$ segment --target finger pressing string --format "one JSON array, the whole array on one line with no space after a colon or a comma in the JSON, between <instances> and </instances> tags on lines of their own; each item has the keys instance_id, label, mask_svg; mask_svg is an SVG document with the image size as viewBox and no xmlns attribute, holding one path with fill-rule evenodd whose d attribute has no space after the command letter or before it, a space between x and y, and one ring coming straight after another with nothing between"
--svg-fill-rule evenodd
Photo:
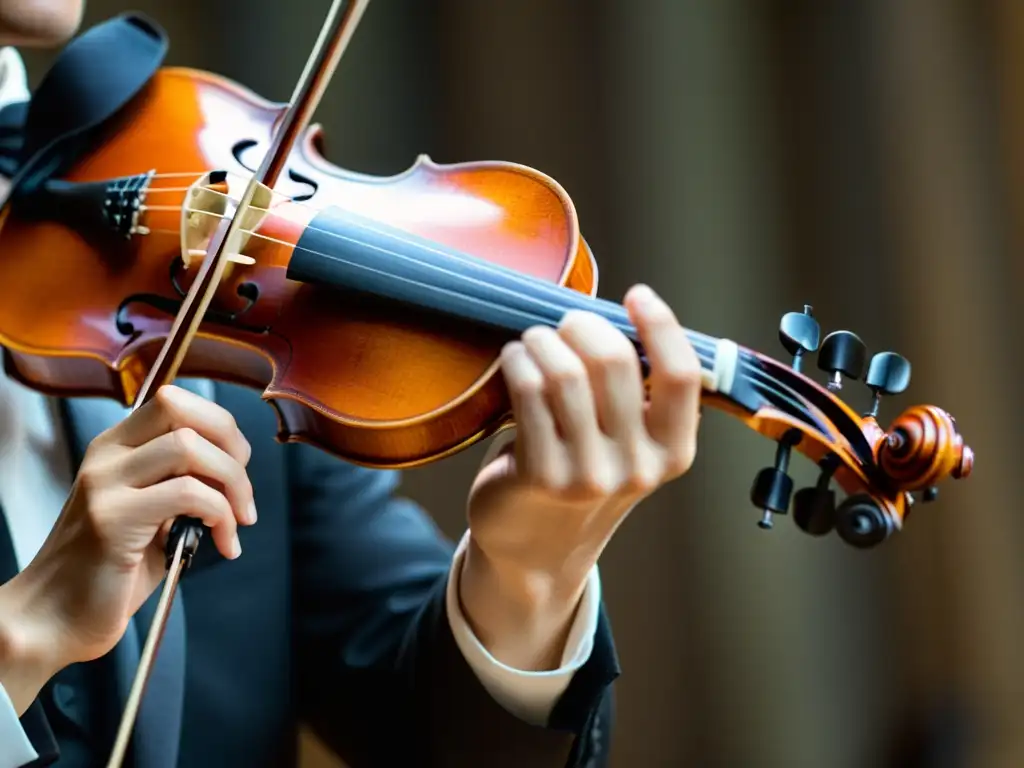
<instances>
[{"instance_id":1,"label":"finger pressing string","mask_svg":"<svg viewBox=\"0 0 1024 768\"><path fill-rule=\"evenodd\" d=\"M518 430L517 438L522 448L521 452L526 465L523 469L527 477L543 479L548 485L557 485L567 480L564 470L563 448L557 433L556 423L545 399L544 376L530 356L522 342L514 341L504 346L501 356L501 362Z\"/></svg>"},{"instance_id":2,"label":"finger pressing string","mask_svg":"<svg viewBox=\"0 0 1024 768\"><path fill-rule=\"evenodd\" d=\"M648 432L653 439L670 450L684 452L691 448L683 442L690 439L692 422L698 417L701 393L700 376L700 362L671 309L648 286L637 286L627 294L625 302L636 324L650 362L650 404L647 415Z\"/></svg>"}]
</instances>

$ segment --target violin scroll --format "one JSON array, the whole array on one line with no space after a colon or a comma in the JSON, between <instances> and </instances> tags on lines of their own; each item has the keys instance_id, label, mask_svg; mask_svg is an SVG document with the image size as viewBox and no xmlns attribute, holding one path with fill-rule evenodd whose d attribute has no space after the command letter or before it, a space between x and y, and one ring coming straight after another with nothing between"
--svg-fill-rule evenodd
<instances>
[{"instance_id":1,"label":"violin scroll","mask_svg":"<svg viewBox=\"0 0 1024 768\"><path fill-rule=\"evenodd\" d=\"M759 358L777 389L786 391L786 398L775 400L772 411L760 414L748 424L778 442L774 464L759 471L751 488L750 501L763 512L759 527L770 530L774 514L787 514L792 505L795 525L810 536L823 536L834 530L845 543L858 548L872 548L903 527L904 519L915 500L911 493L919 492L922 502L936 499L937 484L948 478L966 478L973 468L974 455L958 431L954 417L932 404L909 407L884 431L877 419L882 397L903 393L910 386L911 364L896 352L880 352L867 361L867 347L857 335L848 331L833 331L818 344L820 329L808 304L802 313L790 312L783 316L779 331L780 343L793 358L789 366ZM787 473L792 450L796 449L819 465L820 475L816 485L793 492L793 481ZM869 409L859 416L838 396L843 376L862 379L873 395ZM823 387L801 373L806 354L817 352L817 367L830 377ZM837 503L833 480L847 495Z\"/></svg>"},{"instance_id":2,"label":"violin scroll","mask_svg":"<svg viewBox=\"0 0 1024 768\"><path fill-rule=\"evenodd\" d=\"M878 450L878 464L889 479L900 489L910 491L932 488L947 477L959 479L968 477L973 469L973 452L957 431L955 419L939 407L928 405L910 407L893 422Z\"/></svg>"},{"instance_id":3,"label":"violin scroll","mask_svg":"<svg viewBox=\"0 0 1024 768\"><path fill-rule=\"evenodd\" d=\"M907 508L914 503L910 492L920 491L922 502L934 501L938 494L937 484L950 477L957 479L968 477L973 467L973 452L958 432L954 418L936 406L922 405L909 408L895 420L887 433L878 432L880 438L877 444L877 464L888 484L903 495ZM836 512L836 527L841 539L856 547L869 548L885 540L896 530L894 520L870 494L856 494L846 499ZM869 415L866 426L874 417Z\"/></svg>"}]
</instances>

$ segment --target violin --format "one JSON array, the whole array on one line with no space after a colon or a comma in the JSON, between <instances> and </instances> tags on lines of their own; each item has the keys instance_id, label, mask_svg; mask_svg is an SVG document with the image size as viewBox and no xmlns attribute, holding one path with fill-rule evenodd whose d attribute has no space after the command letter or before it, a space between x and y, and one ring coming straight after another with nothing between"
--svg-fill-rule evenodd
<instances>
[{"instance_id":1,"label":"violin","mask_svg":"<svg viewBox=\"0 0 1024 768\"><path fill-rule=\"evenodd\" d=\"M412 467L449 456L514 425L498 361L502 346L535 324L556 326L569 309L587 310L605 317L645 353L622 305L597 296L598 264L584 237L572 199L556 180L530 167L497 161L439 164L422 155L407 171L391 177L364 176L333 165L324 157L324 133L308 120L368 1L348 3L343 14L337 1L290 103L276 104L223 77L189 68L160 68L65 172L8 201L0 218L0 339L8 374L26 386L57 396L99 396L137 407L177 376L209 378L256 388L277 414L279 441L309 443L353 463L382 468ZM792 506L798 527L816 537L832 531L859 549L875 546L902 529L917 492L930 501L939 481L969 476L975 461L952 416L934 405L911 406L883 429L878 419L880 399L907 390L911 364L891 351L868 358L864 341L846 330L821 337L811 307L784 315L778 335L790 358L782 361L711 334L687 331L702 365L703 404L725 411L778 445L774 463L757 474L750 493L766 529ZM818 485L794 493L787 466L794 450L821 468ZM873 394L871 406L860 414L840 397L843 376L863 379ZM180 520L169 565L174 575L202 532ZM803 368L812 353L830 379L819 384ZM846 495L837 503L832 483Z\"/></svg>"}]
</instances>

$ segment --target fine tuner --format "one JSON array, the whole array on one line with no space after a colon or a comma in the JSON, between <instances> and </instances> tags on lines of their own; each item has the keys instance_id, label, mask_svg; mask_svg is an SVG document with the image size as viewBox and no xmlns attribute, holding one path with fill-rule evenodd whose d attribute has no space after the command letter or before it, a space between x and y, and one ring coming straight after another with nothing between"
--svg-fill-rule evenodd
<instances>
[{"instance_id":1,"label":"fine tuner","mask_svg":"<svg viewBox=\"0 0 1024 768\"><path fill-rule=\"evenodd\" d=\"M904 393L910 384L911 364L905 357L890 351L875 353L868 362L866 345L854 332L836 330L820 340L820 327L809 304L802 311L785 313L780 322L779 335L782 346L792 357L792 370L802 372L806 356L817 352L817 367L829 375L827 388L831 393L841 391L844 376L856 380L862 377L871 394L870 406L861 419L864 432L877 444L876 453L887 465L904 469L919 453L934 454L941 439L941 427L948 427L951 435L956 429L955 419L931 406L919 406L909 409L895 421L889 433L883 432L877 420L882 397ZM773 529L773 514L787 514L792 503L794 523L804 532L814 536L823 536L835 529L844 542L859 548L873 547L893 533L893 521L869 494L857 493L848 496L837 506L835 493L830 486L839 463L833 453L819 461L820 472L817 484L793 493L793 480L787 473L791 452L803 437L800 430L787 430L779 439L773 466L762 469L755 477L750 494L752 503L764 512L758 526L766 530ZM968 477L973 466L973 451L961 442L954 448L955 460L950 474L955 478ZM920 501L929 502L937 498L938 486L929 484L920 489ZM906 489L903 494L907 509L915 503L914 494Z\"/></svg>"}]
</instances>

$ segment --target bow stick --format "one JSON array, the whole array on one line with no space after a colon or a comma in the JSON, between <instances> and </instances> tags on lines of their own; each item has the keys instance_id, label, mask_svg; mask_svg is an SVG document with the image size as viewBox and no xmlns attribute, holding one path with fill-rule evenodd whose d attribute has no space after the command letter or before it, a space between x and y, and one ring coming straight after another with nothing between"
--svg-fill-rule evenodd
<instances>
[{"instance_id":1,"label":"bow stick","mask_svg":"<svg viewBox=\"0 0 1024 768\"><path fill-rule=\"evenodd\" d=\"M183 360L213 298L232 254L237 253L245 216L257 192L264 187L272 189L286 163L295 142L305 130L370 0L350 0L342 13L343 0L333 0L321 33L309 57L272 143L256 173L250 179L233 216L223 221L213 235L198 273L177 314L168 337L141 387L133 406L133 412L151 400L159 388L174 381ZM174 521L167 543L167 574L157 608L144 645L107 768L120 768L124 759L142 699L165 628L181 574L190 564L202 535L202 524L196 519L181 517Z\"/></svg>"}]
</instances>

